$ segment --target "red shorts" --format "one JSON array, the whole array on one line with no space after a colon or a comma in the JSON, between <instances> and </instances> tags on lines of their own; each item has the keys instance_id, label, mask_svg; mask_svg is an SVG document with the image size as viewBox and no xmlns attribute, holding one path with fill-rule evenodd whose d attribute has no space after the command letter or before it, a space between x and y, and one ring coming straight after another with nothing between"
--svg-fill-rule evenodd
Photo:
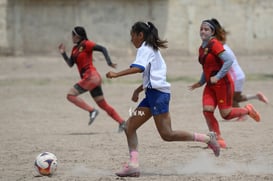
<instances>
[{"instance_id":1,"label":"red shorts","mask_svg":"<svg viewBox=\"0 0 273 181\"><path fill-rule=\"evenodd\" d=\"M203 98L202 103L203 101L203 106L208 106L219 107L219 109L226 109L232 107L234 90L234 86L233 82L228 82L230 83L225 84L221 82L221 83L214 84L210 85L207 84L204 89L203 94Z\"/></svg>"},{"instance_id":2,"label":"red shorts","mask_svg":"<svg viewBox=\"0 0 273 181\"><path fill-rule=\"evenodd\" d=\"M97 87L97 86L101 85L102 80L98 72L92 70L92 72L88 71L84 73L83 77L77 84L82 88L86 90L90 91Z\"/></svg>"}]
</instances>

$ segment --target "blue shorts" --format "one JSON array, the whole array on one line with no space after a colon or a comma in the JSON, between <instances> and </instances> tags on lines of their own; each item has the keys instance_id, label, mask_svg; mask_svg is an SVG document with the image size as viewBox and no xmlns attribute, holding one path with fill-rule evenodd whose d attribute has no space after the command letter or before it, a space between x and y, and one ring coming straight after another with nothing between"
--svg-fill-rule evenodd
<instances>
[{"instance_id":1,"label":"blue shorts","mask_svg":"<svg viewBox=\"0 0 273 181\"><path fill-rule=\"evenodd\" d=\"M154 116L165 113L169 112L169 111L170 93L166 93L159 91L155 89L146 89L145 95L147 96L142 100L138 106L139 107L148 107L150 110L153 116Z\"/></svg>"}]
</instances>

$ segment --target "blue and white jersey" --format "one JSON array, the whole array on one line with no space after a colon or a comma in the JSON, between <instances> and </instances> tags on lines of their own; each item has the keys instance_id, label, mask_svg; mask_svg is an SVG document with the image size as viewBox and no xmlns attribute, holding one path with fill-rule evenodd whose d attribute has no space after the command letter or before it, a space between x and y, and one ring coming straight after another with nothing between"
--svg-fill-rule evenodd
<instances>
[{"instance_id":1,"label":"blue and white jersey","mask_svg":"<svg viewBox=\"0 0 273 181\"><path fill-rule=\"evenodd\" d=\"M166 79L167 68L164 60L160 52L155 50L151 47L147 45L146 46L144 41L141 46L137 50L136 58L134 62L132 63L130 67L137 67L143 70L143 88L145 89L149 88L158 90L162 92L169 93L170 93L170 83L167 82Z\"/></svg>"}]
</instances>

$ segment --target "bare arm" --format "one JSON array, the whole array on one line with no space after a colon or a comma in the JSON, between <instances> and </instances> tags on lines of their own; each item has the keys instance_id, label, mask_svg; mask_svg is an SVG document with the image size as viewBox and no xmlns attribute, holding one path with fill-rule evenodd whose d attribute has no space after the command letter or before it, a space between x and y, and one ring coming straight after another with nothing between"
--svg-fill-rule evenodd
<instances>
[{"instance_id":1,"label":"bare arm","mask_svg":"<svg viewBox=\"0 0 273 181\"><path fill-rule=\"evenodd\" d=\"M142 84L134 90L131 100L135 102L137 102L139 97L139 93L143 91L143 85Z\"/></svg>"},{"instance_id":2,"label":"bare arm","mask_svg":"<svg viewBox=\"0 0 273 181\"><path fill-rule=\"evenodd\" d=\"M131 74L140 73L143 71L139 68L135 67L131 67L131 68L126 69L119 72L117 72L109 71L106 75L107 78L115 78Z\"/></svg>"}]
</instances>

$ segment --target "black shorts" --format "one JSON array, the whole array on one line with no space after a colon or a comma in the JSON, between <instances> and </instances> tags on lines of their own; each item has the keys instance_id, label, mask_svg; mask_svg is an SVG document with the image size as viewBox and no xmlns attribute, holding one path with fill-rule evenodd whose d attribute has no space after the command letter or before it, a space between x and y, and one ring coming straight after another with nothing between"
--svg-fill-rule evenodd
<instances>
[{"instance_id":1,"label":"black shorts","mask_svg":"<svg viewBox=\"0 0 273 181\"><path fill-rule=\"evenodd\" d=\"M103 92L101 86L97 86L97 87L90 91L89 91L91 96L94 98L95 97L99 96L103 96ZM87 91L86 89L82 88L79 84L75 84L74 87L77 91L81 94Z\"/></svg>"}]
</instances>

